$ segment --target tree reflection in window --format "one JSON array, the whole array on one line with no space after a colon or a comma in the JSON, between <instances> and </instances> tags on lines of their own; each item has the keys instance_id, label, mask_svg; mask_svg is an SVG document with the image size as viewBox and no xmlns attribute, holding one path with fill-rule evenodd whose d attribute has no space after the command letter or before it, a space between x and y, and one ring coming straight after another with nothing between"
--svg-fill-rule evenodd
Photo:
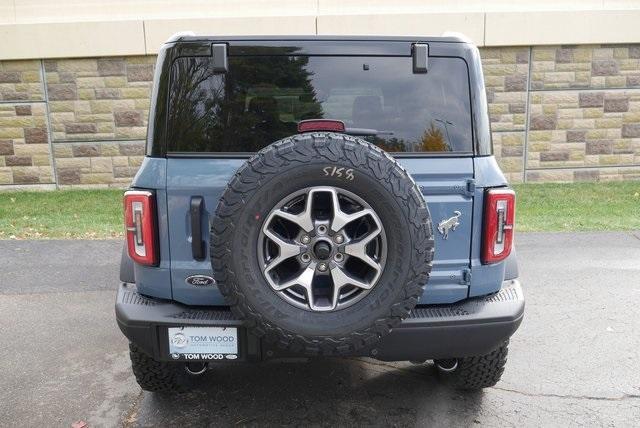
<instances>
[{"instance_id":1,"label":"tree reflection in window","mask_svg":"<svg viewBox=\"0 0 640 428\"><path fill-rule=\"evenodd\" d=\"M309 57L275 56L266 56L247 61L243 58L230 58L229 72L224 74L214 73L211 67L209 58L179 58L174 62L171 75L171 90L169 100L168 135L173 151L236 152L247 152L256 151L277 140L297 133L298 120L323 117L321 105L316 100L315 90L310 83L310 73L305 67Z\"/></svg>"},{"instance_id":2,"label":"tree reflection in window","mask_svg":"<svg viewBox=\"0 0 640 428\"><path fill-rule=\"evenodd\" d=\"M430 127L426 129L422 136L421 143L421 151L432 152L446 152L451 151L449 144L445 141L444 134L441 129L437 128L433 122L431 122Z\"/></svg>"},{"instance_id":3,"label":"tree reflection in window","mask_svg":"<svg viewBox=\"0 0 640 428\"><path fill-rule=\"evenodd\" d=\"M281 50L278 55L234 56L229 57L229 71L224 74L214 73L209 57L183 57L175 60L171 72L167 131L169 152L255 152L280 139L296 134L298 121L319 118L342 120L350 128L364 129L366 140L389 152L472 152L471 119L467 70L464 61L457 58L433 58L428 74L412 74L410 57L319 57L283 54Z\"/></svg>"}]
</instances>

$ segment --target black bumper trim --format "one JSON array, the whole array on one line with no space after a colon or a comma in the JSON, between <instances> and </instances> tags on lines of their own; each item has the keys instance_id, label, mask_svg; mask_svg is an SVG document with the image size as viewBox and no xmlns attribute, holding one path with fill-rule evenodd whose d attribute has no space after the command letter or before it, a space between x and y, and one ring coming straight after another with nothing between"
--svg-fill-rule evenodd
<instances>
[{"instance_id":1,"label":"black bumper trim","mask_svg":"<svg viewBox=\"0 0 640 428\"><path fill-rule=\"evenodd\" d=\"M524 313L524 296L518 280L509 280L504 282L500 291L492 295L469 299L455 304L416 307L405 320L388 335L372 347L359 352L356 356L369 356L377 359L391 361L421 360L452 357L460 357L485 354L496 348L516 331L522 321ZM158 359L169 360L163 333L168 326L225 326L242 328L242 321L237 319L227 307L192 307L173 302L150 298L137 293L135 285L122 283L118 290L115 309L118 325L127 338ZM271 347L252 335L243 333L249 360L260 360L264 354L270 357L287 357L296 356Z\"/></svg>"}]
</instances>

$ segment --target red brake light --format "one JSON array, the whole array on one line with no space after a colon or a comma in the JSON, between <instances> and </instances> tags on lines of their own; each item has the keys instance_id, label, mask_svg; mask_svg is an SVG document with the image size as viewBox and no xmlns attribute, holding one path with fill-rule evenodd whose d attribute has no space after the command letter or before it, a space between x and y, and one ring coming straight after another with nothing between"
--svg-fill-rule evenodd
<instances>
[{"instance_id":1,"label":"red brake light","mask_svg":"<svg viewBox=\"0 0 640 428\"><path fill-rule=\"evenodd\" d=\"M512 249L515 217L515 194L512 189L504 188L489 189L485 192L484 209L484 223L483 236L482 259L482 264L489 264L498 262L508 257Z\"/></svg>"},{"instance_id":2,"label":"red brake light","mask_svg":"<svg viewBox=\"0 0 640 428\"><path fill-rule=\"evenodd\" d=\"M320 119L313 119L309 120L303 120L298 123L298 132L302 133L305 132L322 131L345 132L346 128L344 122L338 120Z\"/></svg>"},{"instance_id":3,"label":"red brake light","mask_svg":"<svg viewBox=\"0 0 640 428\"><path fill-rule=\"evenodd\" d=\"M132 190L125 192L124 199L124 213L125 229L128 251L129 256L136 262L145 265L157 265L158 261L157 248L156 209L155 198L152 192Z\"/></svg>"}]
</instances>

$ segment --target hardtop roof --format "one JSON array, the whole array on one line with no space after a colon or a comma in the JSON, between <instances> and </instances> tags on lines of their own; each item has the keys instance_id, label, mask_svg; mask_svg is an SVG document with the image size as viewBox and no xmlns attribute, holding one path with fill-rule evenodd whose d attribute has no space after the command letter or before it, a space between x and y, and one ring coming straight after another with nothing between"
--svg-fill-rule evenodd
<instances>
[{"instance_id":1,"label":"hardtop roof","mask_svg":"<svg viewBox=\"0 0 640 428\"><path fill-rule=\"evenodd\" d=\"M168 39L166 43L183 42L191 42L242 41L302 41L306 42L321 41L350 42L359 41L372 42L370 41L389 42L414 42L418 41L425 42L452 43L473 43L462 34L446 33L440 36L427 35L417 36L378 36L374 35L360 36L318 35L256 36L216 36L194 35L183 33L177 33Z\"/></svg>"}]
</instances>

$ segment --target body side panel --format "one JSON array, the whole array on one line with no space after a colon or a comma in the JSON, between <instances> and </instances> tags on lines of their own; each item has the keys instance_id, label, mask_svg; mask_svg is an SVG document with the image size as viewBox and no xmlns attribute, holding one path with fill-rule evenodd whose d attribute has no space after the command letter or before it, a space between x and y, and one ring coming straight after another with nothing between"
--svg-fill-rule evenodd
<instances>
[{"instance_id":1,"label":"body side panel","mask_svg":"<svg viewBox=\"0 0 640 428\"><path fill-rule=\"evenodd\" d=\"M167 159L145 157L141 166L132 182L131 187L153 190L155 194L158 214L157 220L160 261L157 267L144 266L134 262L134 275L137 286L141 293L158 298L171 299L172 295L170 274L171 270L171 255L169 239L170 219L168 215L166 185L166 169Z\"/></svg>"},{"instance_id":2,"label":"body side panel","mask_svg":"<svg viewBox=\"0 0 640 428\"><path fill-rule=\"evenodd\" d=\"M505 275L506 260L498 263L487 265L483 265L481 261L482 232L483 228L484 194L486 188L495 187L506 186L508 183L497 163L494 156L474 157L474 165L476 177L475 204L473 217L474 221L471 256L471 281L469 289L469 297L484 295L498 291Z\"/></svg>"}]
</instances>

